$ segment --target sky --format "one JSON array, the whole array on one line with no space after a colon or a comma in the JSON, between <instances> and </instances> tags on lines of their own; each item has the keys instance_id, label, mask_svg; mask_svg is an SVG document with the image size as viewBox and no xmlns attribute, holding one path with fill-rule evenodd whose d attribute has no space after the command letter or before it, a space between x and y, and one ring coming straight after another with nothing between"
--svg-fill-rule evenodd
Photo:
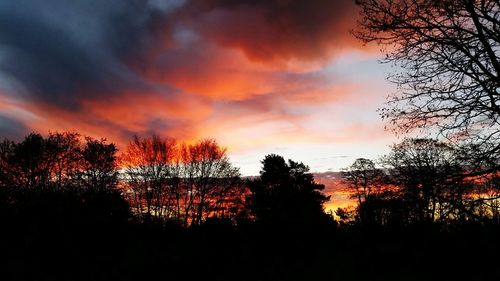
<instances>
[{"instance_id":1,"label":"sky","mask_svg":"<svg viewBox=\"0 0 500 281\"><path fill-rule=\"evenodd\" d=\"M184 141L213 137L228 150L233 164L241 169L242 175L257 175L260 168L260 161L266 154L275 153L309 165L313 172L337 171L349 165L358 157L375 158L387 152L388 146L398 140L392 133L384 130L384 124L377 111L395 87L384 79L391 68L376 61L382 57L376 46L364 46L348 32L355 27L358 11L354 1L347 0L100 0L2 0L0 4L0 136L18 140L29 132L72 131L97 138L104 137L123 148L134 134L146 136L154 133Z\"/></svg>"}]
</instances>

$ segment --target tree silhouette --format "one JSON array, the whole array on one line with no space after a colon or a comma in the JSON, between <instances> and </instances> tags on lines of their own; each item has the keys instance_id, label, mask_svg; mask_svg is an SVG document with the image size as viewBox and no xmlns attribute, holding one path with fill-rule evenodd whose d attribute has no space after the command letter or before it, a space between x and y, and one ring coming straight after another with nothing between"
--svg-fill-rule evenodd
<instances>
[{"instance_id":1,"label":"tree silhouette","mask_svg":"<svg viewBox=\"0 0 500 281\"><path fill-rule=\"evenodd\" d=\"M20 142L5 140L0 146L0 221L2 228L0 235L0 249L10 261L7 266L1 265L2 278L23 280L28 279L65 279L58 277L73 272L81 263L92 272L91 263L83 260L117 252L122 243L123 230L127 227L130 217L129 205L116 187L117 183L116 149L114 144L108 144L103 140L94 140L87 137L84 142L77 133L50 133L45 137L34 132ZM108 269L101 267L101 272Z\"/></svg>"},{"instance_id":2,"label":"tree silhouette","mask_svg":"<svg viewBox=\"0 0 500 281\"><path fill-rule=\"evenodd\" d=\"M50 133L47 137L34 133L30 134L22 141L18 143L6 140L0 145L0 165L2 169L0 176L0 186L16 186L28 189L39 189L43 188L58 189L71 186L97 189L114 188L117 183L116 148L114 144L107 144L105 140L95 140L88 137L82 142L79 135L75 133L63 132L65 133Z\"/></svg>"},{"instance_id":3,"label":"tree silhouette","mask_svg":"<svg viewBox=\"0 0 500 281\"><path fill-rule=\"evenodd\" d=\"M47 140L39 134L32 133L25 137L23 141L19 143L11 142L7 140L4 141L2 157L2 164L4 172L2 181L2 185L14 185L29 189L49 187L55 180L58 184L63 181L63 171L62 167L63 163L67 164L74 159L65 158L65 147L62 142L70 143L69 139L74 139L75 135L68 135L68 142L62 138L51 135ZM67 170L71 170L69 164Z\"/></svg>"},{"instance_id":4,"label":"tree silhouette","mask_svg":"<svg viewBox=\"0 0 500 281\"><path fill-rule=\"evenodd\" d=\"M183 146L181 155L182 159L184 173L182 178L184 179L186 188L183 193L184 200L185 220L185 224L189 221L193 224L198 225L210 217L223 217L236 215L229 210L233 208L238 209L245 191L241 183L239 169L232 166L227 155L226 149L219 146L215 140L211 139L205 139L193 144Z\"/></svg>"},{"instance_id":5,"label":"tree silhouette","mask_svg":"<svg viewBox=\"0 0 500 281\"><path fill-rule=\"evenodd\" d=\"M358 0L362 17L355 35L365 42L375 41L382 46L386 56L384 61L396 64L401 72L396 73L388 78L399 86L399 92L390 98L387 108L382 109L382 116L390 121L399 131L406 132L420 128L434 128L451 138L460 138L467 137L473 141L495 142L489 152L498 152L500 107L500 96L498 92L500 85L500 62L499 55L500 39L498 26L500 25L500 2L492 0L475 1L471 0L449 0L437 1L415 0Z\"/></svg>"},{"instance_id":6,"label":"tree silhouette","mask_svg":"<svg viewBox=\"0 0 500 281\"><path fill-rule=\"evenodd\" d=\"M328 221L328 216L324 213L323 204L330 199L320 192L324 189L324 185L315 183L313 175L309 172L309 168L303 164L289 160L287 163L282 156L271 154L266 156L262 161L262 169L260 173L260 178L249 181L251 193L249 200L249 207L252 211L257 221L272 223L296 225L311 225L324 223Z\"/></svg>"},{"instance_id":7,"label":"tree silhouette","mask_svg":"<svg viewBox=\"0 0 500 281\"><path fill-rule=\"evenodd\" d=\"M4 193L12 195L14 205L32 202L44 201L43 196L47 195L48 199L60 197L64 200L74 200L82 202L74 203L81 206L102 200L110 203L90 208L101 211L113 209L112 205L116 202L119 213L123 211L124 216L128 216L128 205L123 199L116 188L118 181L117 175L116 154L117 149L114 144L107 144L104 139L97 140L87 137L83 144L78 134L65 132L66 133L50 133L47 137L34 133L30 134L22 141L18 143L6 140L0 145L0 165L2 169L0 180L0 185ZM49 209L57 208L58 203L52 201L53 205ZM7 204L9 200L2 202Z\"/></svg>"},{"instance_id":8,"label":"tree silhouette","mask_svg":"<svg viewBox=\"0 0 500 281\"><path fill-rule=\"evenodd\" d=\"M384 173L379 169L375 167L375 163L369 159L361 158L357 158L355 162L341 173L344 183L347 184L348 191L351 193L351 197L358 201L359 220L364 224L369 218L363 208L367 206L367 201L373 198L374 193L380 193L380 190L383 186L384 182ZM341 214L345 215L346 213L340 210Z\"/></svg>"},{"instance_id":9,"label":"tree silhouette","mask_svg":"<svg viewBox=\"0 0 500 281\"><path fill-rule=\"evenodd\" d=\"M93 189L106 190L112 189L117 186L118 181L117 150L116 146L113 144L107 144L105 139L97 140L87 137L86 142L81 149L81 154L80 171L78 174L78 178L82 186L92 187Z\"/></svg>"},{"instance_id":10,"label":"tree silhouette","mask_svg":"<svg viewBox=\"0 0 500 281\"><path fill-rule=\"evenodd\" d=\"M177 152L177 145L175 141L171 139L165 139L153 134L151 138L142 138L135 136L121 157L121 165L125 168L124 178L124 182L130 195L131 204L135 209L138 214L145 214L146 218L162 218L169 215L173 210L170 196L171 180L173 173L174 158Z\"/></svg>"},{"instance_id":11,"label":"tree silhouette","mask_svg":"<svg viewBox=\"0 0 500 281\"><path fill-rule=\"evenodd\" d=\"M160 220L174 220L185 226L200 224L210 217L235 217L238 212L244 197L244 190L239 177L239 171L231 165L225 149L219 146L214 140L208 139L191 144L178 145L175 140L163 138L154 135L149 138L134 137L121 158L125 172L123 176L123 182L128 192L131 203L137 213Z\"/></svg>"},{"instance_id":12,"label":"tree silhouette","mask_svg":"<svg viewBox=\"0 0 500 281\"><path fill-rule=\"evenodd\" d=\"M232 166L224 149L211 139L180 145L172 140L159 137L137 138L131 142L134 153L125 150L121 164L116 161L116 146L101 139L83 138L74 133L52 133L45 136L34 133L19 142L6 140L0 143L0 250L5 259L0 265L0 278L10 280L120 280L153 279L212 280L269 280L323 280L330 277L342 280L400 280L402 276L413 276L417 279L446 280L465 276L469 279L496 280L496 271L478 271L477 268L494 268L498 251L496 240L500 231L499 181L497 173L475 173L476 165L491 165L485 162L467 161L468 155L481 152L473 145L468 152L449 144L429 139L407 139L391 147L391 152L380 161L385 169L379 171L371 160L358 159L343 174L359 204L358 209L348 208L336 210L343 228L332 228L332 218L323 212L323 203L329 198L321 193L324 186L316 183L307 166L273 154L263 158L261 176L247 181L250 192L241 183L237 169ZM156 216L160 207L166 210L158 220L144 220L145 200L144 196L138 208L128 208L132 184L148 185L150 193L157 183L161 183L161 201L151 200L151 216ZM364 218L363 224L371 227L358 227L356 216ZM246 220L237 218L248 213ZM448 270L458 266L464 270ZM391 186L377 186L380 182Z\"/></svg>"},{"instance_id":13,"label":"tree silhouette","mask_svg":"<svg viewBox=\"0 0 500 281\"><path fill-rule=\"evenodd\" d=\"M457 159L457 151L451 146L435 140L429 139L405 139L400 143L393 146L391 152L386 156L382 160L389 173L393 184L399 187L399 196L407 205L411 207L408 219L414 222L433 222L437 220L446 220L450 212L454 208L453 203L464 200L468 186L460 175L464 174L464 168Z\"/></svg>"}]
</instances>

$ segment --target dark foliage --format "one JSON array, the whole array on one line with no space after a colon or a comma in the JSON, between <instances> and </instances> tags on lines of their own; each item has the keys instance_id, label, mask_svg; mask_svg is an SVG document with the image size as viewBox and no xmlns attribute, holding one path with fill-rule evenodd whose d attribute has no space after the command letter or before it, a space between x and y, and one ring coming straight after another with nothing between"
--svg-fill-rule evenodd
<instances>
[{"instance_id":1,"label":"dark foliage","mask_svg":"<svg viewBox=\"0 0 500 281\"><path fill-rule=\"evenodd\" d=\"M128 185L121 182L116 161L116 148L103 140L81 139L78 135L65 133L43 136L33 133L20 143L5 141L1 147L0 226L0 250L3 259L0 265L0 277L4 280L280 280L453 280L461 277L470 280L496 280L496 271L483 269L496 267L500 226L494 219L476 219L483 209L472 203L465 219L429 219L428 211L420 219L421 202L427 202L426 206L439 199L448 204L459 198L450 189L456 181L445 181L441 175L462 171L448 164L453 157L442 158L450 148L439 143L422 140L408 141L393 147L393 152L386 159L392 166L391 172L380 170L369 160L360 160L347 171L357 198L361 198L358 210L365 219L337 227L330 216L324 213L323 204L328 198L320 192L325 186L316 183L307 166L276 155L265 156L260 177L249 181L250 195L243 188L236 198L248 196L246 204L236 215L210 215L188 226L174 217L144 217L143 213L135 212L124 194ZM415 180L428 185L428 191L411 192ZM409 169L422 163L421 171L413 175ZM381 188L382 183L401 187L397 190ZM169 176L165 176L167 187L172 187ZM395 158L407 164L396 166ZM491 178L490 185L495 186L497 181ZM339 212L345 219L351 215ZM356 179L369 179L356 183ZM433 195L426 197L425 192Z\"/></svg>"},{"instance_id":2,"label":"dark foliage","mask_svg":"<svg viewBox=\"0 0 500 281\"><path fill-rule=\"evenodd\" d=\"M476 167L464 158L463 148L431 139L417 139L404 139L401 143L393 145L390 152L378 161L379 167L376 167L374 162L366 159L359 159L342 173L344 180L347 185L347 190L357 201L357 208L354 213L347 210L338 210L337 213L343 220L368 226L383 226L398 227L422 224L441 224L448 225L466 222L482 223L491 222L498 222L500 191L498 184L498 173L494 172L485 173L483 172L475 173Z\"/></svg>"},{"instance_id":3,"label":"dark foliage","mask_svg":"<svg viewBox=\"0 0 500 281\"><path fill-rule=\"evenodd\" d=\"M278 155L271 154L266 156L262 162L262 168L260 178L249 181L249 186L251 193L248 202L248 206L257 221L272 224L285 224L292 225L296 227L309 227L328 223L329 218L324 212L322 204L330 199L320 192L324 189L323 185L315 183L313 175L309 172L309 168L302 163L298 163L291 160L287 163L284 158Z\"/></svg>"}]
</instances>

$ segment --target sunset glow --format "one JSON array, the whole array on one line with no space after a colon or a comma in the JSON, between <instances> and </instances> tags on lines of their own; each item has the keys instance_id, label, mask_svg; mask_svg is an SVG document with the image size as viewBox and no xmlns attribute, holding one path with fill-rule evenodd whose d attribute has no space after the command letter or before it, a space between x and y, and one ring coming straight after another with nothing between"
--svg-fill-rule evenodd
<instances>
[{"instance_id":1,"label":"sunset glow","mask_svg":"<svg viewBox=\"0 0 500 281\"><path fill-rule=\"evenodd\" d=\"M276 281L285 280L398 280L497 280L500 221L500 0L0 0L0 253L0 280L117 280Z\"/></svg>"},{"instance_id":2,"label":"sunset glow","mask_svg":"<svg viewBox=\"0 0 500 281\"><path fill-rule=\"evenodd\" d=\"M210 137L227 147L236 166L240 167L243 175L258 174L261 158L268 153L277 153L308 164L314 172L337 171L351 163L357 157L375 157L386 152L388 145L395 141L394 136L384 130L384 124L376 112L393 88L384 78L390 69L378 63L379 53L375 46L363 46L349 33L355 24L358 12L353 1L182 1L110 1L71 2L51 0L52 5L29 1L22 8L10 7L10 3L0 3L0 16L5 19L0 28L0 125L2 137L18 139L31 131L75 131L95 137L106 137L123 148L133 134L146 135L154 133L186 141ZM20 22L24 28L16 29Z\"/></svg>"}]
</instances>

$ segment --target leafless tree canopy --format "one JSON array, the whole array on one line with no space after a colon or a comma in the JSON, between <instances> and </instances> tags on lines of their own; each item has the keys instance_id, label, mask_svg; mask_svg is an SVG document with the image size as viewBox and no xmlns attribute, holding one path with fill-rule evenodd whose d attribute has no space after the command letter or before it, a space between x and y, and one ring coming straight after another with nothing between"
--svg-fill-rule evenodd
<instances>
[{"instance_id":1,"label":"leafless tree canopy","mask_svg":"<svg viewBox=\"0 0 500 281\"><path fill-rule=\"evenodd\" d=\"M454 211L455 205L451 203L462 202L466 196L465 191L466 183L455 177L464 173L462 164L458 159L457 150L453 147L441 142L430 139L406 139L402 142L392 146L391 153L382 158L382 163L386 168L390 176L391 182L398 187L398 196L405 199L407 204L411 204L415 206L408 216L408 220L421 221L427 221L444 220L449 219L449 213ZM450 200L451 197L457 200Z\"/></svg>"},{"instance_id":2,"label":"leafless tree canopy","mask_svg":"<svg viewBox=\"0 0 500 281\"><path fill-rule=\"evenodd\" d=\"M358 159L341 174L351 196L358 200L356 210L341 209L337 211L337 215L344 221L356 221L362 224L391 225L389 224L407 225L415 223L446 223L489 220L498 222L500 218L500 195L499 176L498 172L492 171L488 173L474 173L469 170L476 168L466 159L469 154L464 154L462 147L438 141L433 139L407 138L391 147L391 152L379 159L378 164L383 168L377 169L373 161L366 159Z\"/></svg>"},{"instance_id":3,"label":"leafless tree canopy","mask_svg":"<svg viewBox=\"0 0 500 281\"><path fill-rule=\"evenodd\" d=\"M441 0L437 1L419 0L358 0L362 17L355 35L366 43L373 41L380 44L386 55L384 62L394 63L397 70L388 78L398 85L398 92L390 96L386 107L381 110L382 116L389 121L395 130L405 133L417 129L437 128L444 136L456 138L472 137L477 140L494 141L500 139L499 121L500 113L500 64L499 60L500 48L500 2L493 0Z\"/></svg>"},{"instance_id":4,"label":"leafless tree canopy","mask_svg":"<svg viewBox=\"0 0 500 281\"><path fill-rule=\"evenodd\" d=\"M239 176L239 170L231 165L225 149L221 148L213 139L203 140L193 144L179 144L175 140L153 136L149 138L141 138L136 136L130 143L121 159L124 170L122 183L134 210L139 214L160 219L172 219L184 225L199 224L210 217L234 217L243 203L245 194Z\"/></svg>"},{"instance_id":5,"label":"leafless tree canopy","mask_svg":"<svg viewBox=\"0 0 500 281\"><path fill-rule=\"evenodd\" d=\"M344 182L349 190L352 194L352 198L357 200L360 205L367 200L373 192L381 186L383 173L380 169L376 168L375 164L372 160L363 158L358 158L347 169L343 170L341 174Z\"/></svg>"}]
</instances>

